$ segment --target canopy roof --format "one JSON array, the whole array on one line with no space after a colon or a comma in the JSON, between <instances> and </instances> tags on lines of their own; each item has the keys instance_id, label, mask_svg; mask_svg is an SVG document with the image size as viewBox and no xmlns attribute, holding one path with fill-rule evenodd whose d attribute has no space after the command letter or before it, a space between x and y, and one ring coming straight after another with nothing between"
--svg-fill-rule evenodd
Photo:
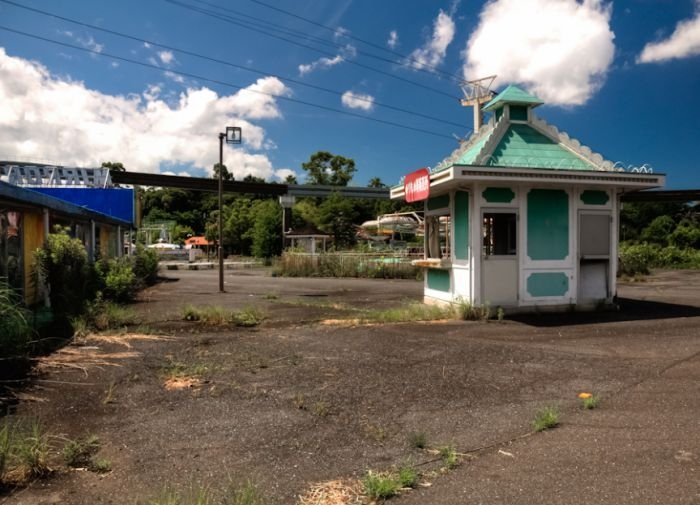
<instances>
[{"instance_id":1,"label":"canopy roof","mask_svg":"<svg viewBox=\"0 0 700 505\"><path fill-rule=\"evenodd\" d=\"M507 103L536 106L545 103L537 97L526 92L517 86L510 85L506 88L483 107L484 111L489 112L502 107Z\"/></svg>"},{"instance_id":2,"label":"canopy roof","mask_svg":"<svg viewBox=\"0 0 700 505\"><path fill-rule=\"evenodd\" d=\"M536 168L564 170L614 171L614 164L580 143L534 115L530 109L543 103L540 99L511 84L483 107L484 111L499 111L491 120L475 133L456 150L433 169L433 173L446 169L454 165L465 165Z\"/></svg>"}]
</instances>

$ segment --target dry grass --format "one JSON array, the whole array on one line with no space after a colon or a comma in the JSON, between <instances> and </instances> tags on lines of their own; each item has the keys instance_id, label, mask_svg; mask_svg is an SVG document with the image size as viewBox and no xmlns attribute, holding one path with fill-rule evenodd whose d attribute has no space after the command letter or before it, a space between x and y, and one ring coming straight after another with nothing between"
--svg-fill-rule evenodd
<instances>
[{"instance_id":1,"label":"dry grass","mask_svg":"<svg viewBox=\"0 0 700 505\"><path fill-rule=\"evenodd\" d=\"M313 484L299 499L296 505L360 505L364 503L364 496L362 490L362 484L359 480L343 479L322 482Z\"/></svg>"}]
</instances>

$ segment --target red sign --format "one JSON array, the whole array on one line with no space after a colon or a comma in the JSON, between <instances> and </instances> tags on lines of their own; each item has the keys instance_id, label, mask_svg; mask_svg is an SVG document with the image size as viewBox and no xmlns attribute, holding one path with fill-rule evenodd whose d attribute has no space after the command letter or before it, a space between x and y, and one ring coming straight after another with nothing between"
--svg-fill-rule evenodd
<instances>
[{"instance_id":1,"label":"red sign","mask_svg":"<svg viewBox=\"0 0 700 505\"><path fill-rule=\"evenodd\" d=\"M430 175L427 168L422 168L407 175L404 181L404 189L406 202L410 203L424 200L428 198L430 186Z\"/></svg>"}]
</instances>

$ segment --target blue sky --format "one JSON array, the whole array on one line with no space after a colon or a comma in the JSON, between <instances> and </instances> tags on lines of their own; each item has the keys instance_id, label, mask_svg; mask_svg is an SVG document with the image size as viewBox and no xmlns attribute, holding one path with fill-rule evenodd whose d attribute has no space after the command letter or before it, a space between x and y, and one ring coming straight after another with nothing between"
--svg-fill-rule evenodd
<instances>
[{"instance_id":1,"label":"blue sky","mask_svg":"<svg viewBox=\"0 0 700 505\"><path fill-rule=\"evenodd\" d=\"M316 150L327 150L356 160L358 171L353 183L363 186L372 176L394 185L402 175L424 166L433 166L458 146L454 136L465 138L471 134L472 110L460 107L458 79L498 74L495 90L515 82L547 101L536 113L610 160L628 166L650 165L655 172L667 173L667 188L700 188L696 150L700 126L700 0L639 0L619 1L533 0L453 1L385 0L298 1L206 0L148 1L12 0L17 3L92 25L259 71L252 72L79 25L0 2L0 26L95 51L91 54L0 29L0 158L85 166L112 159L138 171L206 174L218 157L218 132L228 125L244 127L244 146L226 149L225 162L238 178L249 172L272 180L294 172L303 180L301 165ZM303 47L251 30L265 23L265 31L320 50ZM147 66L110 58L107 54L143 63ZM410 114L383 107L380 103L407 110ZM299 18L337 29L331 31ZM215 18L185 6L214 13ZM356 116L343 115L327 108L349 112ZM315 88L284 80L288 77ZM362 118L396 123L390 125Z\"/></svg>"}]
</instances>

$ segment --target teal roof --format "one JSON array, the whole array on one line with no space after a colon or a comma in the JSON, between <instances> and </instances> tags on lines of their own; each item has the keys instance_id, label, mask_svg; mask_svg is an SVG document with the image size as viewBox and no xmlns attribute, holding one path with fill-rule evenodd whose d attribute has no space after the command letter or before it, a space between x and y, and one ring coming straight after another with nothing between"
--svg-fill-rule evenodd
<instances>
[{"instance_id":1,"label":"teal roof","mask_svg":"<svg viewBox=\"0 0 700 505\"><path fill-rule=\"evenodd\" d=\"M586 161L558 143L526 124L511 124L493 151L486 164L490 166L511 166L571 170L592 170L596 167Z\"/></svg>"},{"instance_id":2,"label":"teal roof","mask_svg":"<svg viewBox=\"0 0 700 505\"><path fill-rule=\"evenodd\" d=\"M483 107L483 110L488 112L502 107L505 103L526 104L534 106L543 104L544 102L535 96L528 93L515 85L510 85L490 101Z\"/></svg>"},{"instance_id":3,"label":"teal roof","mask_svg":"<svg viewBox=\"0 0 700 505\"><path fill-rule=\"evenodd\" d=\"M485 135L465 151L457 160L454 164L470 164L474 163L482 148L485 143L489 137L488 135Z\"/></svg>"}]
</instances>

